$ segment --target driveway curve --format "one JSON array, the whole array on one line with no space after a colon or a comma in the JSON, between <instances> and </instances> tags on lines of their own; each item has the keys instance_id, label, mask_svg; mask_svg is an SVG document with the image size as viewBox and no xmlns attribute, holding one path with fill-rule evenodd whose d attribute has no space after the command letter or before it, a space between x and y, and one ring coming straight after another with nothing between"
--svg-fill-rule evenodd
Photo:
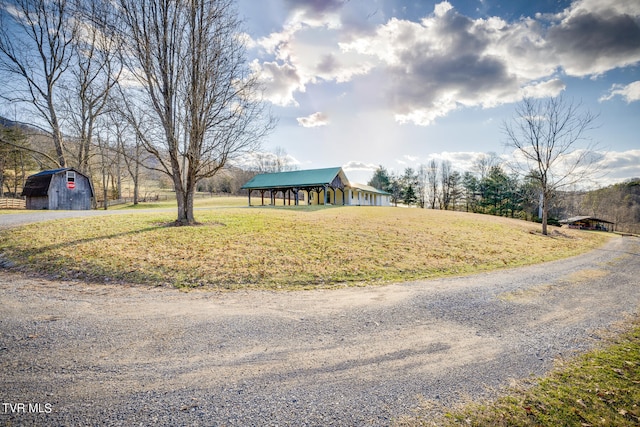
<instances>
[{"instance_id":1,"label":"driveway curve","mask_svg":"<svg viewBox=\"0 0 640 427\"><path fill-rule=\"evenodd\" d=\"M492 396L512 380L546 373L557 358L570 356L598 345L598 332L637 312L640 305L640 240L616 237L600 249L571 259L471 276L372 287L294 292L244 291L225 293L49 281L0 270L0 399L35 411L13 412L15 406L0 408L0 421L7 424L86 425L205 425L210 426L313 425L386 425L411 412L426 399L449 405L465 399Z\"/></svg>"}]
</instances>

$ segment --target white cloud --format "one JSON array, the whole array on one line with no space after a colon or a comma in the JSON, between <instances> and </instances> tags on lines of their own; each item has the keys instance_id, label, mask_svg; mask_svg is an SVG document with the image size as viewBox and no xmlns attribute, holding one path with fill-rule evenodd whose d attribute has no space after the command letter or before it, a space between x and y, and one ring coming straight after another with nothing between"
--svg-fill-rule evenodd
<instances>
[{"instance_id":1,"label":"white cloud","mask_svg":"<svg viewBox=\"0 0 640 427\"><path fill-rule=\"evenodd\" d=\"M602 158L599 163L607 174L608 179L620 180L631 177L640 177L640 149L636 149L634 150L628 150L623 152L613 151L603 153Z\"/></svg>"},{"instance_id":2,"label":"white cloud","mask_svg":"<svg viewBox=\"0 0 640 427\"><path fill-rule=\"evenodd\" d=\"M520 92L523 97L542 98L558 96L565 88L566 86L562 80L555 78L550 80L539 82L534 82L529 85L525 86Z\"/></svg>"},{"instance_id":3,"label":"white cloud","mask_svg":"<svg viewBox=\"0 0 640 427\"><path fill-rule=\"evenodd\" d=\"M586 183L585 188L599 188L622 182L634 177L640 178L640 150L635 150L619 151L599 152L595 153L595 162L592 166L596 171Z\"/></svg>"},{"instance_id":4,"label":"white cloud","mask_svg":"<svg viewBox=\"0 0 640 427\"><path fill-rule=\"evenodd\" d=\"M265 62L260 65L256 59L252 63L252 70L259 74L259 78L266 87L265 96L266 99L276 105L283 106L297 106L298 104L293 95L294 91L305 92L305 86L300 77L296 68L289 64L279 64L275 62Z\"/></svg>"},{"instance_id":5,"label":"white cloud","mask_svg":"<svg viewBox=\"0 0 640 427\"><path fill-rule=\"evenodd\" d=\"M548 46L548 51L555 56L566 73L575 76L598 75L615 68L628 66L640 62L640 3L636 1L622 0L610 0L605 2L598 0L580 0L572 2L571 6L552 18L560 21L552 24L545 36Z\"/></svg>"},{"instance_id":6,"label":"white cloud","mask_svg":"<svg viewBox=\"0 0 640 427\"><path fill-rule=\"evenodd\" d=\"M329 117L325 114L321 112L317 112L305 117L301 117L296 119L299 124L304 127L316 127L325 126L329 124Z\"/></svg>"},{"instance_id":7,"label":"white cloud","mask_svg":"<svg viewBox=\"0 0 640 427\"><path fill-rule=\"evenodd\" d=\"M426 126L460 108L475 107L488 108L519 101L523 96L538 97L556 96L566 88L561 74L573 76L596 76L610 70L640 62L640 3L627 0L575 0L570 7L555 15L540 14L510 22L498 17L475 19L462 15L447 0L436 4L432 12L418 22L395 18L373 24L354 20L355 8L364 6L341 0L311 2L300 0L285 0L291 7L292 12L284 28L256 42L276 58L276 62L265 62L262 66L269 89L269 98L279 105L297 105L296 96L309 85L331 82L343 83L355 81L379 94L375 108L384 108L396 122ZM610 95L627 96L614 87ZM628 99L637 99L634 91Z\"/></svg>"},{"instance_id":8,"label":"white cloud","mask_svg":"<svg viewBox=\"0 0 640 427\"><path fill-rule=\"evenodd\" d=\"M343 170L348 172L349 171L370 171L372 172L378 169L379 165L357 161L350 161L342 166Z\"/></svg>"},{"instance_id":9,"label":"white cloud","mask_svg":"<svg viewBox=\"0 0 640 427\"><path fill-rule=\"evenodd\" d=\"M441 17L445 15L449 10L453 9L453 6L447 1L443 1L443 2L436 4L434 8L434 12L435 16Z\"/></svg>"},{"instance_id":10,"label":"white cloud","mask_svg":"<svg viewBox=\"0 0 640 427\"><path fill-rule=\"evenodd\" d=\"M636 101L640 101L640 81L636 81L626 85L614 84L610 89L608 94L600 98L599 101L607 101L612 99L617 96L621 96L628 103Z\"/></svg>"}]
</instances>

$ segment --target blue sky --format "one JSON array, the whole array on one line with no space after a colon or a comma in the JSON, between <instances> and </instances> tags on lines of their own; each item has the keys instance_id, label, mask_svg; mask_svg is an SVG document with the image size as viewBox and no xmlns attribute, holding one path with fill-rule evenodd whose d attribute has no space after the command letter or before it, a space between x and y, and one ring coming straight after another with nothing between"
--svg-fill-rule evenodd
<instances>
[{"instance_id":1,"label":"blue sky","mask_svg":"<svg viewBox=\"0 0 640 427\"><path fill-rule=\"evenodd\" d=\"M435 160L450 160L455 168L465 172L480 153L494 152L508 159L511 153L505 147L501 124L513 117L515 104L524 96L541 97L563 95L599 115L599 127L589 134L602 152L602 163L608 173L591 184L601 186L640 175L640 2L633 0L580 0L572 1L480 0L419 1L363 0L238 0L239 14L244 18L251 66L261 74L274 115L279 118L278 127L263 144L267 151L281 146L302 169L343 165L351 181L366 182L379 164L397 172Z\"/></svg>"}]
</instances>

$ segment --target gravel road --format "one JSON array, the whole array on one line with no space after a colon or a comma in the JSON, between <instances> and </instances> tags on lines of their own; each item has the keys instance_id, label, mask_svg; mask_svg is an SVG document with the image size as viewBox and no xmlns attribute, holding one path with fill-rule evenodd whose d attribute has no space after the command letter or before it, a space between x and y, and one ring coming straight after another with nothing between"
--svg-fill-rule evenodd
<instances>
[{"instance_id":1,"label":"gravel road","mask_svg":"<svg viewBox=\"0 0 640 427\"><path fill-rule=\"evenodd\" d=\"M225 293L49 281L0 270L0 400L0 423L8 425L73 425L342 426L384 426L411 412L425 399L449 405L464 399L492 396L512 380L548 372L556 358L569 356L598 344L598 331L611 327L640 308L640 239L615 237L604 247L582 256L541 265L463 277L372 287L293 292L242 291Z\"/></svg>"}]
</instances>

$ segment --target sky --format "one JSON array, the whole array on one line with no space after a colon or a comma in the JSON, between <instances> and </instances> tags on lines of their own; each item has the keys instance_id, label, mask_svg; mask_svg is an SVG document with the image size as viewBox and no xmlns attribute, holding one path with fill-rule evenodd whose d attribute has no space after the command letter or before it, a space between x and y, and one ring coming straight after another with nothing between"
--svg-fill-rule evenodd
<instances>
[{"instance_id":1,"label":"sky","mask_svg":"<svg viewBox=\"0 0 640 427\"><path fill-rule=\"evenodd\" d=\"M238 0L238 13L244 20L250 66L262 76L266 97L279 124L262 145L265 150L284 149L300 169L342 166L351 182L366 183L379 165L401 174L407 166L415 168L432 160L450 160L454 169L467 172L480 154L492 152L509 160L513 153L506 145L503 125L514 120L516 104L524 97L543 98L560 95L599 116L596 127L588 135L597 146L603 172L588 185L598 187L640 176L640 0L451 0L447 1L343 0Z\"/></svg>"}]
</instances>

